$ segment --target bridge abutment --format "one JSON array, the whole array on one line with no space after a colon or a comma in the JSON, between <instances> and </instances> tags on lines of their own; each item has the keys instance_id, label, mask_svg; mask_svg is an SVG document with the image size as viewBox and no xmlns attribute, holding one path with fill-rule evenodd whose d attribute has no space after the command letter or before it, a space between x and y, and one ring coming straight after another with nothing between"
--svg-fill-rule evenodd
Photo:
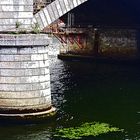
<instances>
[{"instance_id":1,"label":"bridge abutment","mask_svg":"<svg viewBox=\"0 0 140 140\"><path fill-rule=\"evenodd\" d=\"M0 116L7 117L21 117L38 116L53 113L56 111L52 106L51 101L50 78L49 65L47 47L46 45L48 45L50 40L46 34L19 34L15 35L7 34L0 34Z\"/></svg>"},{"instance_id":2,"label":"bridge abutment","mask_svg":"<svg viewBox=\"0 0 140 140\"><path fill-rule=\"evenodd\" d=\"M88 59L95 60L112 60L138 60L139 58L140 47L139 46L139 31L138 33L136 29L106 28L101 28L97 29L91 28L76 29L79 31L74 31L76 30L75 28L71 28L71 32L59 33L56 34L60 41L61 41L62 51L60 48L60 53L57 58L64 59L82 59L90 60Z\"/></svg>"}]
</instances>

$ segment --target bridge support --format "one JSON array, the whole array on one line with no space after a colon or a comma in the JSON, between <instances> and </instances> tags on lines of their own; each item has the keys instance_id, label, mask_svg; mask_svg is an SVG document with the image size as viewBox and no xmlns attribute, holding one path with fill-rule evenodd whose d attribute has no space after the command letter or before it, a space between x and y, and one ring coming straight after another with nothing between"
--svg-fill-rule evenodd
<instances>
[{"instance_id":1,"label":"bridge support","mask_svg":"<svg viewBox=\"0 0 140 140\"><path fill-rule=\"evenodd\" d=\"M99 32L97 28L95 28L94 31L94 41L93 50L93 54L94 56L98 56L99 55L99 51L100 37Z\"/></svg>"},{"instance_id":2,"label":"bridge support","mask_svg":"<svg viewBox=\"0 0 140 140\"><path fill-rule=\"evenodd\" d=\"M137 48L138 52L137 55L140 59L140 29L138 29L137 32L136 36L137 38Z\"/></svg>"},{"instance_id":3,"label":"bridge support","mask_svg":"<svg viewBox=\"0 0 140 140\"><path fill-rule=\"evenodd\" d=\"M51 106L51 101L50 80L49 65L47 50L46 45L49 45L49 39L47 35L43 34L24 34L26 35L21 34L17 35L5 34L0 34L0 90L0 117L28 117L44 115L48 115L55 112L55 109Z\"/></svg>"}]
</instances>

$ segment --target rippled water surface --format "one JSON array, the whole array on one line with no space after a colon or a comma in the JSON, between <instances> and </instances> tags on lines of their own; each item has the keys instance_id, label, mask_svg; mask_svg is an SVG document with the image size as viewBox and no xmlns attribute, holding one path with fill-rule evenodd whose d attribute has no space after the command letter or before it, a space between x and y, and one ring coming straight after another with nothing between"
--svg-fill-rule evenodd
<instances>
[{"instance_id":1,"label":"rippled water surface","mask_svg":"<svg viewBox=\"0 0 140 140\"><path fill-rule=\"evenodd\" d=\"M124 133L119 133L107 134L96 137L83 138L83 140L87 139L88 140L140 140L140 67L135 65L130 65L106 64L90 63L86 62L70 61L62 61L53 56L50 57L51 79L51 83L53 103L57 108L58 112L56 117L50 121L45 121L38 123L33 123L21 125L16 124L14 125L0 125L0 139L3 140L62 140L62 138L57 138L53 137L56 128L63 127L78 126L86 122L94 122L107 123L113 126L118 127L124 129Z\"/></svg>"}]
</instances>

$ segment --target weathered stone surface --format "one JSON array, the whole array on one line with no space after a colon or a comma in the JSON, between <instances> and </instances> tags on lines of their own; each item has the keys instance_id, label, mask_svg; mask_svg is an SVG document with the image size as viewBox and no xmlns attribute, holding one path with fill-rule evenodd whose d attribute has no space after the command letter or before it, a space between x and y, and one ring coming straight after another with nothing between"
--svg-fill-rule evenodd
<instances>
[{"instance_id":1,"label":"weathered stone surface","mask_svg":"<svg viewBox=\"0 0 140 140\"><path fill-rule=\"evenodd\" d=\"M11 54L18 54L35 53L44 53L44 55L47 51L47 48L44 48L44 46L49 45L51 40L48 36L47 34L15 34L17 35L9 34L0 34L0 46L16 46L17 48L10 49L5 51L5 48L0 48L0 52L2 55L2 53L6 54L4 53ZM27 48L22 48L19 46L40 46L39 50L38 48L34 48L32 49L31 47Z\"/></svg>"},{"instance_id":2,"label":"weathered stone surface","mask_svg":"<svg viewBox=\"0 0 140 140\"><path fill-rule=\"evenodd\" d=\"M24 84L39 83L50 81L50 75L48 74L49 75L35 76L27 76L25 77L26 76L22 77L18 76L20 77L11 76L10 78L10 76L4 77L5 76L2 77L1 75L0 79L0 83L3 84L17 84L21 83Z\"/></svg>"},{"instance_id":3,"label":"weathered stone surface","mask_svg":"<svg viewBox=\"0 0 140 140\"><path fill-rule=\"evenodd\" d=\"M45 97L40 98L42 97L38 98L29 98L25 99L27 98L20 100L22 99L15 98L17 99L10 99L12 98L8 99L3 99L5 100L1 99L0 100L0 106L7 107L7 106L10 107L12 106L17 107L31 106L38 105L46 104L46 102L51 103L50 100L51 102L51 96L50 95ZM49 105L48 106L49 108Z\"/></svg>"},{"instance_id":4,"label":"weathered stone surface","mask_svg":"<svg viewBox=\"0 0 140 140\"><path fill-rule=\"evenodd\" d=\"M21 30L29 30L33 29L31 27L33 15L33 0L1 0L0 3L0 31L13 31L23 29Z\"/></svg>"},{"instance_id":5,"label":"weathered stone surface","mask_svg":"<svg viewBox=\"0 0 140 140\"><path fill-rule=\"evenodd\" d=\"M9 92L3 91L1 95L0 93L0 98L3 99L9 99L10 96L10 99L20 99L18 98L23 99L25 99L30 98L28 99L32 98L36 98L45 97L50 95L50 89L49 88L44 90L29 91L27 92L28 91L16 92L10 92L12 91Z\"/></svg>"},{"instance_id":6,"label":"weathered stone surface","mask_svg":"<svg viewBox=\"0 0 140 140\"><path fill-rule=\"evenodd\" d=\"M43 30L43 29L51 24L65 14L76 7L83 3L87 1L88 0L56 0L54 1L50 4L48 5L40 11L34 15L33 20L33 24L38 23L40 27L41 30Z\"/></svg>"},{"instance_id":7,"label":"weathered stone surface","mask_svg":"<svg viewBox=\"0 0 140 140\"><path fill-rule=\"evenodd\" d=\"M18 46L11 46L13 47L8 46L4 46L0 48L0 112L4 113L11 112L22 114L22 112L30 114L29 111L36 113L36 109L38 111L46 110L51 107L51 99L50 82L49 63L47 53L47 48L43 46L35 45L36 46L30 45L32 46L26 46L22 47ZM11 39L28 39L29 36L27 37L23 35L19 35L18 37L15 35L3 35L5 36L0 35L1 36L0 40L2 40L6 41L10 38ZM41 38L43 36L39 36L41 40ZM37 38L33 35L35 39Z\"/></svg>"}]
</instances>

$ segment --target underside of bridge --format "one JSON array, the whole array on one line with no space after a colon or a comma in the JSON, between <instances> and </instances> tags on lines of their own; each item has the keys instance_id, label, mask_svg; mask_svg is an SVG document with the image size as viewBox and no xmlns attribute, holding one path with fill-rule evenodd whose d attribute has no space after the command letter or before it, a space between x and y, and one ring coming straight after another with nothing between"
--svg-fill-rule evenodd
<instances>
[{"instance_id":1,"label":"underside of bridge","mask_svg":"<svg viewBox=\"0 0 140 140\"><path fill-rule=\"evenodd\" d=\"M122 58L133 58L139 56L140 33L139 29L140 25L140 17L139 19L140 11L139 7L140 1L138 0L133 1L131 0L107 0L109 1L103 0L89 0L83 4L72 10L67 14L60 18L66 25L66 32L69 31L69 34L64 34L58 35L62 43L62 54L65 53L77 55L103 56L113 58L111 57ZM94 30L96 28L99 30Z\"/></svg>"},{"instance_id":2,"label":"underside of bridge","mask_svg":"<svg viewBox=\"0 0 140 140\"><path fill-rule=\"evenodd\" d=\"M139 19L140 11L140 7L139 9L140 1L138 0L134 0L136 1L130 0L107 0L109 1L103 0L88 0L87 2L71 11L73 14L74 12L75 20L74 18L75 26L86 26L90 25L97 26L120 26L135 27L139 27L140 23L140 17ZM67 21L67 15L66 15L61 18L65 21L66 23Z\"/></svg>"}]
</instances>

